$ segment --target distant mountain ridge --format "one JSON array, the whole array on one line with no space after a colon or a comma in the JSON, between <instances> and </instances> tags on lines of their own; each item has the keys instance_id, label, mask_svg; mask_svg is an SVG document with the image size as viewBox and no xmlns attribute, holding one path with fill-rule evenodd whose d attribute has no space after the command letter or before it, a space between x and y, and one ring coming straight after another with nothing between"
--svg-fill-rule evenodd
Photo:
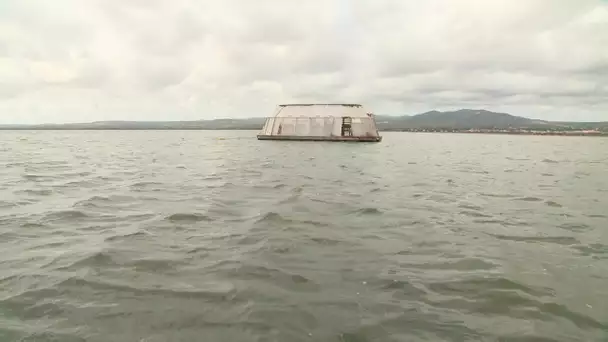
<instances>
[{"instance_id":1,"label":"distant mountain ridge","mask_svg":"<svg viewBox=\"0 0 608 342\"><path fill-rule=\"evenodd\" d=\"M380 130L494 130L513 130L517 129L540 130L590 130L595 129L608 131L608 122L557 122L527 118L504 113L494 112L482 109L462 109L454 111L448 111L444 112L435 110L416 115L399 117L377 116L377 124Z\"/></svg>"},{"instance_id":2,"label":"distant mountain ridge","mask_svg":"<svg viewBox=\"0 0 608 342\"><path fill-rule=\"evenodd\" d=\"M454 131L473 130L512 130L517 129L550 131L575 130L599 130L608 132L608 122L557 122L533 119L480 109L462 109L454 111L431 111L411 116L395 116L377 115L376 120L379 130L385 131L450 130ZM263 125L266 118L260 117L241 119L224 119L189 121L103 121L88 123L28 125L0 125L0 129L59 130L175 130L182 129L205 130L259 130Z\"/></svg>"},{"instance_id":3,"label":"distant mountain ridge","mask_svg":"<svg viewBox=\"0 0 608 342\"><path fill-rule=\"evenodd\" d=\"M440 129L488 129L527 128L551 125L548 121L539 120L526 118L505 113L492 112L487 110L479 109L460 109L462 110L443 112L434 110L420 114L403 118L401 128ZM390 118L388 124L392 124Z\"/></svg>"}]
</instances>

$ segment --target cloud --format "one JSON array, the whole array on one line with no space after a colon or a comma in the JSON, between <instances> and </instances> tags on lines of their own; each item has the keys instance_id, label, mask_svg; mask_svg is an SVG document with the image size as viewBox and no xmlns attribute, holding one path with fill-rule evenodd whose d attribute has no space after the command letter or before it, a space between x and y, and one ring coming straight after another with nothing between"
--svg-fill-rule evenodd
<instances>
[{"instance_id":1,"label":"cloud","mask_svg":"<svg viewBox=\"0 0 608 342\"><path fill-rule=\"evenodd\" d=\"M33 122L65 122L119 119L142 120L170 120L269 115L276 104L287 102L360 102L378 113L411 114L425 110L471 107L502 111L544 119L575 120L608 120L608 22L608 3L597 0L541 0L519 1L497 0L442 0L414 1L388 0L307 0L214 1L206 0L55 0L51 2L31 0L4 0L0 8L0 123Z\"/></svg>"}]
</instances>

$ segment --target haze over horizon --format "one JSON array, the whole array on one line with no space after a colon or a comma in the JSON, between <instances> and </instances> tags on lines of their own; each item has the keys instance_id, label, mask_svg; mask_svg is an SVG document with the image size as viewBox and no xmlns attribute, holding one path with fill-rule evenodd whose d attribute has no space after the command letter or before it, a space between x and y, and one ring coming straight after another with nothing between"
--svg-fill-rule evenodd
<instances>
[{"instance_id":1,"label":"haze over horizon","mask_svg":"<svg viewBox=\"0 0 608 342\"><path fill-rule=\"evenodd\" d=\"M422 2L389 0L327 1L264 0L255 2L232 0L221 2L188 0L125 0L117 3L98 0L56 0L49 2L29 0L4 0L0 8L0 124L30 124L84 122L111 120L153 121L259 117L271 115L277 104L292 102L360 102L377 114L408 115L434 110L483 109L543 120L578 121L608 121L608 2L599 0L464 1L434 0Z\"/></svg>"}]
</instances>

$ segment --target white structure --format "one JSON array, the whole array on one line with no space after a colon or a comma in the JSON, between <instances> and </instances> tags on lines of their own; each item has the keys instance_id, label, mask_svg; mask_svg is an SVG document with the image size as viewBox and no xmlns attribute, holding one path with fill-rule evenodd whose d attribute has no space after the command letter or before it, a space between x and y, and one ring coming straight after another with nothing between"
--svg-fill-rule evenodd
<instances>
[{"instance_id":1,"label":"white structure","mask_svg":"<svg viewBox=\"0 0 608 342\"><path fill-rule=\"evenodd\" d=\"M274 116L267 118L263 128L257 137L261 140L306 140L329 141L363 141L378 142L382 139L377 130L376 123L373 115L369 113L359 104L287 104L278 106Z\"/></svg>"}]
</instances>

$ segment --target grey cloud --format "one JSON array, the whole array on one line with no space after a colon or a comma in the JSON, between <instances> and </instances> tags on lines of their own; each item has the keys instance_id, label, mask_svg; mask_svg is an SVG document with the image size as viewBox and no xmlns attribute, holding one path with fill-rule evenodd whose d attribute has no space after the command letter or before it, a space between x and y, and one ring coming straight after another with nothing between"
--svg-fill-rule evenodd
<instances>
[{"instance_id":1,"label":"grey cloud","mask_svg":"<svg viewBox=\"0 0 608 342\"><path fill-rule=\"evenodd\" d=\"M143 59L141 62L133 65L133 72L139 76L136 79L140 81L139 85L147 90L157 90L181 83L188 76L188 70L183 65L175 64L171 64L164 62L158 63L154 63Z\"/></svg>"},{"instance_id":2,"label":"grey cloud","mask_svg":"<svg viewBox=\"0 0 608 342\"><path fill-rule=\"evenodd\" d=\"M595 120L608 119L608 4L594 0L543 0L521 1L499 0L435 0L423 1L369 0L354 1L238 0L215 1L175 0L55 0L51 3L29 0L7 0L0 18L0 108L17 114L13 118L0 116L0 122L14 122L23 117L31 120L75 121L88 119L196 119L211 117L267 115L278 102L362 102L374 109L394 114L410 114L416 110L468 107L482 107L536 117ZM53 108L44 114L31 110L32 106Z\"/></svg>"}]
</instances>

